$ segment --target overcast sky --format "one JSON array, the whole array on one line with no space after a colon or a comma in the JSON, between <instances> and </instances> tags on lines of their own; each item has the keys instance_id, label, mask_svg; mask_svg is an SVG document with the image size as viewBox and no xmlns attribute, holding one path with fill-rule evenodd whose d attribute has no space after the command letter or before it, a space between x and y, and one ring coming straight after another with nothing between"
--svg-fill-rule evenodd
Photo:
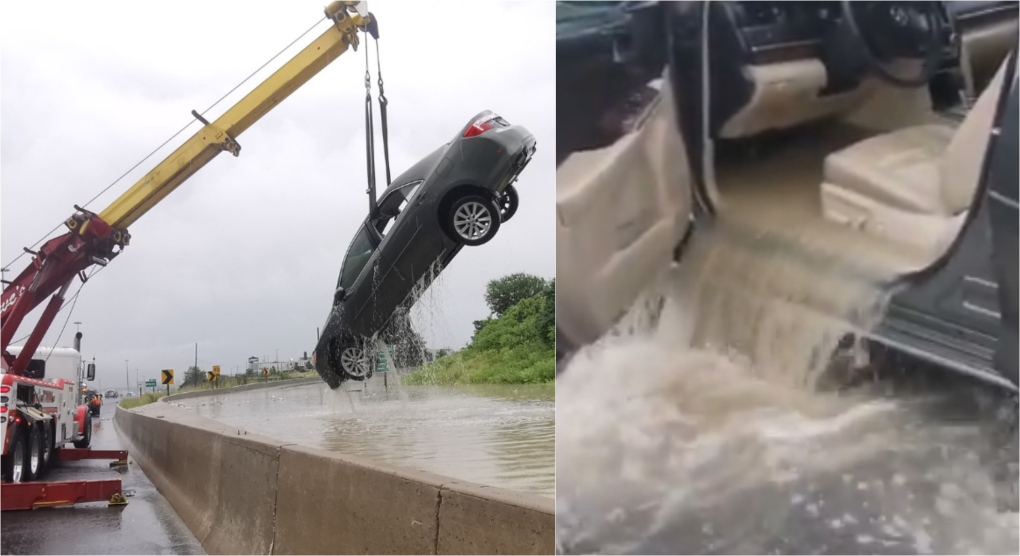
<instances>
[{"instance_id":1,"label":"overcast sky","mask_svg":"<svg viewBox=\"0 0 1020 556\"><path fill-rule=\"evenodd\" d=\"M59 313L44 343L71 346L77 320L82 322L84 356L95 359L102 388L125 387L125 359L133 388L136 368L140 379L155 378L160 368L176 368L179 377L193 361L195 342L201 367L219 364L230 374L251 355L288 360L314 348L316 329L324 323L345 249L367 210L363 99L364 51L347 52L240 137L241 157L223 153L132 226L132 245L84 287L66 329L56 342L70 307ZM192 108L201 112L322 17L323 0L257 2L184 0L172 3L104 1L58 9L45 2L4 2L0 7L0 239L3 265L36 241L189 121ZM396 175L452 137L475 113L488 108L534 132L539 150L517 184L522 200L517 215L485 246L463 249L413 312L416 324L432 347L462 347L471 339L473 321L488 316L483 294L487 281L517 271L551 277L555 274L554 207L555 67L553 2L429 1L373 0L369 8L379 18L384 81L389 105L392 174ZM199 128L195 125L88 207L100 211ZM325 22L207 115L211 121L326 28ZM24 322L15 338L28 335L42 306ZM11 266L11 280L29 261L26 255ZM379 177L382 183L381 140L377 140Z\"/></svg>"}]
</instances>

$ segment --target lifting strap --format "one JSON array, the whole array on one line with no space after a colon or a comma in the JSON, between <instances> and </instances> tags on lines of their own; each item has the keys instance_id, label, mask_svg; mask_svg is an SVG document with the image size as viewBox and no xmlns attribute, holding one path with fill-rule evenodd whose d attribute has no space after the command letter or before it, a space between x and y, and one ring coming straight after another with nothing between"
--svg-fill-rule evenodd
<instances>
[{"instance_id":1,"label":"lifting strap","mask_svg":"<svg viewBox=\"0 0 1020 556\"><path fill-rule=\"evenodd\" d=\"M378 45L378 39L375 39L377 58L377 68L379 92L379 98L380 114L382 129L382 134L386 175L386 182L387 186L391 184L391 179L388 144L388 132L387 109L388 101L385 95L383 79L381 71L380 51Z\"/></svg>"},{"instance_id":2,"label":"lifting strap","mask_svg":"<svg viewBox=\"0 0 1020 556\"><path fill-rule=\"evenodd\" d=\"M365 103L366 141L367 171L368 188L367 193L369 197L370 215L376 212L375 172L374 163L374 137L370 71L368 50L367 31L364 40L366 59L366 68L364 80L366 91Z\"/></svg>"},{"instance_id":3,"label":"lifting strap","mask_svg":"<svg viewBox=\"0 0 1020 556\"><path fill-rule=\"evenodd\" d=\"M366 59L365 84L366 91L365 104L366 138L366 147L368 192L371 213L376 212L377 202L375 187L374 144L374 118L372 106L370 62L368 42L368 34L366 31L364 38ZM391 184L391 178L388 143L388 128L387 109L388 101L385 95L383 78L381 72L381 62L379 54L378 39L375 39L377 58L377 66L379 93L379 102L386 175L386 185Z\"/></svg>"}]
</instances>

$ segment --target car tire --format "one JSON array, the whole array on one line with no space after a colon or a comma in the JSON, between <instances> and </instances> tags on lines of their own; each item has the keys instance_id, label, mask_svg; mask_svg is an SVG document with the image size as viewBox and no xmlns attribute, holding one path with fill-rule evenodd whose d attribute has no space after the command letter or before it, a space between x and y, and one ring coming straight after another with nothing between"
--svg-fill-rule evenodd
<instances>
[{"instance_id":1,"label":"car tire","mask_svg":"<svg viewBox=\"0 0 1020 556\"><path fill-rule=\"evenodd\" d=\"M27 445L24 433L19 431L12 440L10 446L8 455L3 456L3 468L2 472L3 476L3 480L7 482L18 483L28 480L26 476L27 466Z\"/></svg>"},{"instance_id":2,"label":"car tire","mask_svg":"<svg viewBox=\"0 0 1020 556\"><path fill-rule=\"evenodd\" d=\"M43 423L37 423L32 429L29 434L27 459L26 460L26 477L28 481L34 481L40 479L43 474L43 444L44 440Z\"/></svg>"},{"instance_id":3,"label":"car tire","mask_svg":"<svg viewBox=\"0 0 1020 556\"><path fill-rule=\"evenodd\" d=\"M92 431L92 415L87 411L84 418L84 433L81 439L74 441L74 447L81 449L85 449L90 448Z\"/></svg>"},{"instance_id":4,"label":"car tire","mask_svg":"<svg viewBox=\"0 0 1020 556\"><path fill-rule=\"evenodd\" d=\"M500 210L501 222L505 223L511 219L515 214L519 205L519 198L517 190L513 185L509 185L498 199L497 204Z\"/></svg>"},{"instance_id":5,"label":"car tire","mask_svg":"<svg viewBox=\"0 0 1020 556\"><path fill-rule=\"evenodd\" d=\"M338 367L346 379L357 381L363 381L369 379L374 373L375 361L369 354L364 342L352 341L341 345L338 355Z\"/></svg>"},{"instance_id":6,"label":"car tire","mask_svg":"<svg viewBox=\"0 0 1020 556\"><path fill-rule=\"evenodd\" d=\"M478 195L467 195L456 200L451 207L447 215L446 222L447 228L453 239L460 244L471 246L477 246L486 243L493 238L500 226L501 221L499 208L494 200Z\"/></svg>"}]
</instances>

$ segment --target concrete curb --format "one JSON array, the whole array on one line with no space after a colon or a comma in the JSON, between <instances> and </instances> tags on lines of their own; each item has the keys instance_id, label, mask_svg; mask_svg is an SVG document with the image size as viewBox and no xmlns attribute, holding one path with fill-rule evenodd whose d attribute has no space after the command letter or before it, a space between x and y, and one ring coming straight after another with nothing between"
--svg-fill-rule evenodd
<instances>
[{"instance_id":1,"label":"concrete curb","mask_svg":"<svg viewBox=\"0 0 1020 556\"><path fill-rule=\"evenodd\" d=\"M273 440L199 416L172 403L153 403L128 411L118 406L114 423L138 464L210 554L554 554L554 499L464 482L437 475ZM239 390L233 389L195 392L163 398L172 401Z\"/></svg>"}]
</instances>

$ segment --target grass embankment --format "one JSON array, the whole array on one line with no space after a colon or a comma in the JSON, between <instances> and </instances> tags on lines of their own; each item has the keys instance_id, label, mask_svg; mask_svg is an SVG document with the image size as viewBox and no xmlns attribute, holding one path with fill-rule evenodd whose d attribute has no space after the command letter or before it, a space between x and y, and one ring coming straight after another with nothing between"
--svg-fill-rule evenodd
<instances>
[{"instance_id":1,"label":"grass embankment","mask_svg":"<svg viewBox=\"0 0 1020 556\"><path fill-rule=\"evenodd\" d=\"M124 398L119 402L119 406L130 409L155 402L167 395L165 391L145 393L141 396ZM247 384L265 382L267 378L249 377L244 375L232 376L221 375L217 389L222 389ZM298 372L284 372L274 373L267 377L269 382L301 378L317 377L316 371L300 371ZM171 392L171 394L177 394L195 391L213 390L212 384L207 381L198 385L190 385Z\"/></svg>"},{"instance_id":2,"label":"grass embankment","mask_svg":"<svg viewBox=\"0 0 1020 556\"><path fill-rule=\"evenodd\" d=\"M120 406L126 409L130 409L155 402L167 394L163 392L161 393L146 393L141 396L136 396L124 398L119 402Z\"/></svg>"},{"instance_id":3,"label":"grass embankment","mask_svg":"<svg viewBox=\"0 0 1020 556\"><path fill-rule=\"evenodd\" d=\"M440 358L433 363L403 377L403 384L414 385L497 384L523 384L552 382L555 378L554 324L548 316L553 301L544 295L537 295L520 301L500 317L487 320L478 331L468 347L454 354Z\"/></svg>"}]
</instances>

